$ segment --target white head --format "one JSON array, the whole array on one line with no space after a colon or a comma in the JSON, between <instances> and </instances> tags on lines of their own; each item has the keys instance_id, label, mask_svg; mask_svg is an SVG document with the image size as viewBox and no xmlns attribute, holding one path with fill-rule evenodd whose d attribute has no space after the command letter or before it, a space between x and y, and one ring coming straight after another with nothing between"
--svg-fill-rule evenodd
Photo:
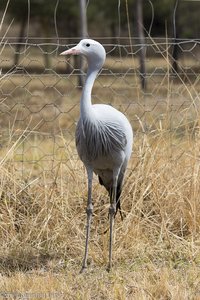
<instances>
[{"instance_id":1,"label":"white head","mask_svg":"<svg viewBox=\"0 0 200 300\"><path fill-rule=\"evenodd\" d=\"M94 40L90 39L83 39L74 47L61 53L60 55L81 55L85 56L88 62L89 67L93 69L100 69L103 65L105 61L106 55L106 53L104 47L98 42Z\"/></svg>"}]
</instances>

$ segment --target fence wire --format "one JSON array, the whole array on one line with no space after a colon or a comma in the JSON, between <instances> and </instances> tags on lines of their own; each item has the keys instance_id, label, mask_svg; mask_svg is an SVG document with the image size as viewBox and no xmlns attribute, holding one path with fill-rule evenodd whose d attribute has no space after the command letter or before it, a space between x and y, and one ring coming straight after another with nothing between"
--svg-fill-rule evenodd
<instances>
[{"instance_id":1,"label":"fence wire","mask_svg":"<svg viewBox=\"0 0 200 300\"><path fill-rule=\"evenodd\" d=\"M76 124L79 114L79 102L81 91L78 78L80 74L78 57L66 58L58 55L63 50L76 44L76 39L65 39L53 42L49 40L33 39L26 40L20 44L13 38L1 43L1 65L0 94L1 158L3 162L6 157L16 162L16 167L23 177L36 173L51 172L62 162L77 158L74 143L74 136ZM105 47L107 54L106 62L97 79L93 91L93 103L104 103L112 105L126 114L132 125L135 133L136 139L145 134L158 134L162 129L167 133L174 133L179 138L188 135L195 135L198 131L200 84L200 66L199 62L200 56L200 40L179 40L175 42L169 39L146 39L146 44L141 46L135 38L131 41L127 38L120 39L120 44L114 38L108 39L99 39ZM140 84L140 71L139 58L140 50L145 47L145 70L146 90L142 90ZM172 54L176 46L177 61L173 61ZM175 142L171 142L173 148ZM8 149L14 149L10 153Z\"/></svg>"}]
</instances>

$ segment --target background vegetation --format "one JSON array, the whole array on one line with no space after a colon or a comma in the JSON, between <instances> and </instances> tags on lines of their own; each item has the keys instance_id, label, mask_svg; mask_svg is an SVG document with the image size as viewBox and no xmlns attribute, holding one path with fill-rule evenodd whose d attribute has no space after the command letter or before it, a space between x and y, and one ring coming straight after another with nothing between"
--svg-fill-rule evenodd
<instances>
[{"instance_id":1,"label":"background vegetation","mask_svg":"<svg viewBox=\"0 0 200 300\"><path fill-rule=\"evenodd\" d=\"M79 1L67 0L52 0L49 2L46 0L10 0L7 12L6 20L10 20L14 19L13 25L21 28L18 33L20 35L27 33L26 26L29 26L29 36L51 37L56 36L55 25L55 17L56 19L58 34L61 37L76 37L80 36L80 24ZM166 36L166 31L170 37L173 32L173 25L174 13L176 5L176 25L179 38L199 38L200 26L198 19L198 13L200 10L200 5L199 1L167 0L142 1L144 21L144 28L148 31L149 27L152 26L150 33L152 37L157 37ZM119 18L120 20L120 30L121 36L127 36L127 5L131 30L133 36L137 36L137 26L136 3L139 0L131 0L125 1L111 0L93 1L91 0L87 2L88 31L90 36L96 37L100 36L105 37L116 37L119 33ZM0 8L3 12L6 6L7 0L1 0ZM30 24L26 23L30 20Z\"/></svg>"}]
</instances>

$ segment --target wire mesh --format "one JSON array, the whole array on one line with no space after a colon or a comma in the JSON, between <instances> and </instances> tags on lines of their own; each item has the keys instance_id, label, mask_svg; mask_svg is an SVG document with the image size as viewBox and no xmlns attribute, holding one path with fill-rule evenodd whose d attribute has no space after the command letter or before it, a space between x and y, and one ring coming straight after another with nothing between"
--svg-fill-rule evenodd
<instances>
[{"instance_id":1,"label":"wire mesh","mask_svg":"<svg viewBox=\"0 0 200 300\"><path fill-rule=\"evenodd\" d=\"M35 173L52 172L61 162L65 162L70 159L77 159L74 142L74 136L76 124L79 114L79 102L81 91L78 81L78 77L80 73L78 57L66 58L59 56L60 52L76 43L77 39L65 39L53 41L45 39L45 43L40 39L32 39L26 40L19 44L15 39L10 38L7 42L2 42L1 61L0 100L1 152L2 161L6 156L16 162L16 167L23 178ZM162 130L167 134L171 133L176 137L171 144L173 153L173 147L177 146L181 148L181 139L186 136L196 138L199 127L198 121L199 117L200 67L199 63L200 53L199 49L200 40L177 40L175 44L171 39L146 39L145 45L139 44L137 39L120 38L120 42L113 38L105 39L99 38L100 42L104 45L107 53L107 60L96 81L93 91L93 103L106 103L114 106L126 114L132 125L135 133L136 139L145 134L151 134L155 136ZM145 47L145 61L146 71L144 75L147 85L145 92L140 87L140 75L139 56L140 50ZM174 70L172 54L174 46L176 46L178 55L177 70ZM14 145L12 155L5 154ZM186 151L183 147L182 153Z\"/></svg>"}]
</instances>

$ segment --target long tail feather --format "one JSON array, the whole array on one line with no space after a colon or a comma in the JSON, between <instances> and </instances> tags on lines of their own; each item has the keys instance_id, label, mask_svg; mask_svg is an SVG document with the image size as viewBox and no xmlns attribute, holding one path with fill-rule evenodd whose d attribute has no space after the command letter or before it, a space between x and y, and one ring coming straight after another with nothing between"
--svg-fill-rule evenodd
<instances>
[{"instance_id":1,"label":"long tail feather","mask_svg":"<svg viewBox=\"0 0 200 300\"><path fill-rule=\"evenodd\" d=\"M115 217L118 211L119 211L121 218L122 221L123 219L123 215L121 210L121 206L120 197L122 189L122 185L123 177L119 182L117 187L116 202L116 210ZM104 183L101 177L99 176L98 175L99 181L99 183L104 186L105 186L105 188L108 190L110 198L112 197L112 188L110 188L106 187L106 185Z\"/></svg>"},{"instance_id":2,"label":"long tail feather","mask_svg":"<svg viewBox=\"0 0 200 300\"><path fill-rule=\"evenodd\" d=\"M121 210L121 206L120 197L122 189L121 187L121 183L119 184L118 184L117 188L116 203L116 212L115 217L118 211L119 211L121 218L122 222L123 220L123 215Z\"/></svg>"}]
</instances>

